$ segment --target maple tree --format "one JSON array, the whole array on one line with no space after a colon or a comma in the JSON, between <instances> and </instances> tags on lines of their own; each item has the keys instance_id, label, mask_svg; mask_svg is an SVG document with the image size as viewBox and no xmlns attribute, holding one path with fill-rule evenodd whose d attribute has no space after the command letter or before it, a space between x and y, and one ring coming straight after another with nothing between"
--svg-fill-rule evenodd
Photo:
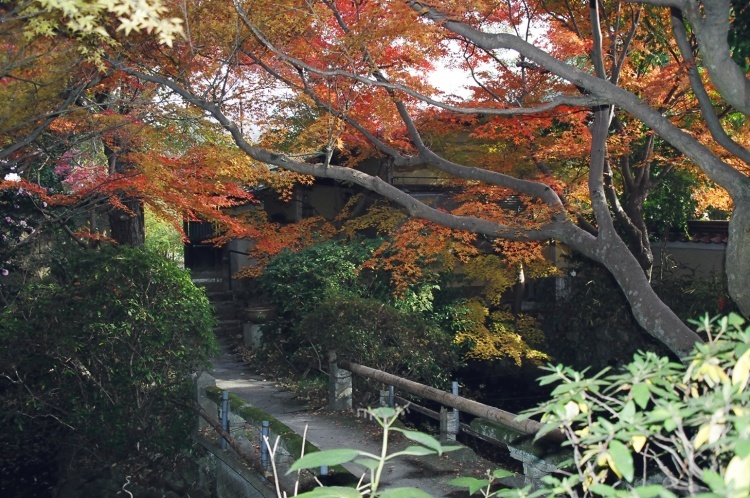
<instances>
[{"instance_id":1,"label":"maple tree","mask_svg":"<svg viewBox=\"0 0 750 498\"><path fill-rule=\"evenodd\" d=\"M640 325L681 357L700 339L655 296L642 266L618 233L613 214L621 221L634 217L609 194L616 185L607 179L613 169L630 163L631 175L645 175L642 164L656 157L666 165L676 159L698 167L709 179L727 190L734 204L726 269L731 295L747 314L750 310L747 282L750 262L741 250L747 231L747 149L742 145L746 132L748 78L731 55L727 34L738 29L730 0L704 3L676 0L580 2L533 1L471 2L302 2L288 1L280 3L204 2L195 11L212 8L212 20L189 20L191 39L176 44L171 59L183 58L180 72L163 64L124 58L111 61L115 68L168 88L211 115L229 131L241 150L257 161L301 173L356 183L405 207L409 215L492 238L534 241L559 240L606 267L620 284ZM394 168L429 167L470 184L493 186L535 199L539 207L532 222L516 223L488 205L457 213L433 208L377 177L356 169L356 159L341 165L331 164L332 151L344 144L347 150L387 158ZM499 161L496 153L477 163L459 163L437 153L424 141L419 118L429 106L477 120L474 132L507 137L498 144L511 161ZM298 135L308 145L295 150L295 156L253 144L241 128L250 119L264 126L284 115L282 101L301 101L317 113ZM453 64L468 71L475 82L470 98L446 95L440 98L425 78L435 62L456 52ZM577 161L584 173L569 196L545 179ZM233 91L220 94L206 91L220 87L203 72L184 69L200 60L218 64L224 89L232 81ZM532 168L520 173L511 162L516 157ZM579 222L586 206L593 215L588 226ZM264 94L252 93L259 82L268 82ZM545 37L534 40L533 27L545 29ZM229 21L232 31L217 27ZM669 18L671 34L662 24ZM658 140L659 150L648 142Z\"/></svg>"},{"instance_id":2,"label":"maple tree","mask_svg":"<svg viewBox=\"0 0 750 498\"><path fill-rule=\"evenodd\" d=\"M183 18L186 36L169 47L155 45L149 35L137 34L122 45L109 47L103 60L113 68L180 97L223 126L252 164L358 184L403 206L409 214L455 230L475 233L488 240L561 241L604 266L615 276L641 326L681 357L700 339L655 295L649 284L647 241L637 211L659 177L651 172L692 166L726 190L734 203L726 268L731 296L746 313L750 313L750 263L741 249L749 231L746 166L750 155L743 145L747 135L747 47L736 34L748 32L742 2L726 0L698 3L686 0L578 1L417 2L412 0L376 2L298 1L244 3L215 0L188 5L165 2L172 10L166 15ZM393 170L427 168L461 185L496 190L495 197L513 193L521 198L528 215L516 219L497 207L496 201L468 202L454 212L433 207L356 166L366 157L378 157ZM444 123L449 114L457 133L480 141L475 150L453 156L428 140L431 120ZM440 94L426 79L439 60L473 79L467 95ZM285 146L252 140L257 128L279 130ZM301 108L309 112L290 127L290 120ZM625 225L627 241L617 232Z\"/></svg>"},{"instance_id":3,"label":"maple tree","mask_svg":"<svg viewBox=\"0 0 750 498\"><path fill-rule=\"evenodd\" d=\"M129 2L69 2L62 4L52 2L4 3L0 8L1 23L0 42L3 48L0 96L9 104L0 119L0 182L8 223L24 223L24 229L15 237L3 239L0 250L5 261L22 246L27 246L52 226L62 227L81 245L99 244L104 239L138 247L144 243L143 204L181 231L185 219L217 222L217 235L227 238L257 236L261 232L227 212L226 208L256 202L251 187L261 184L286 196L293 184L306 181L302 174L274 173L253 163L246 155L236 150L221 129L196 110L166 100L159 87L101 66L105 50L155 50L173 39L180 21L163 17L164 7L161 1L144 2L137 9ZM136 40L136 32L145 30L153 32ZM29 205L23 213L17 209L20 204ZM106 12L118 14L115 20Z\"/></svg>"}]
</instances>

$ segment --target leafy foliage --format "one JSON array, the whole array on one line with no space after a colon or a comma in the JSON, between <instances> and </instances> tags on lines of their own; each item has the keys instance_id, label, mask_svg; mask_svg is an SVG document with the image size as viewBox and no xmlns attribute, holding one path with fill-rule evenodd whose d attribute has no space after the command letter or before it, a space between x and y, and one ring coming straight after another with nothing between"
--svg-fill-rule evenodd
<instances>
[{"instance_id":1,"label":"leafy foliage","mask_svg":"<svg viewBox=\"0 0 750 498\"><path fill-rule=\"evenodd\" d=\"M541 384L558 384L552 393L553 399L528 412L525 416L541 414L548 428L558 427L564 431L573 450L574 459L571 471L566 477L545 477L545 489L532 493L525 491L502 492L497 496L633 496L675 496L679 494L741 497L750 493L750 425L746 415L750 398L750 328L740 316L733 314L720 319L702 319L698 328L709 335L707 344L697 344L686 364L678 364L652 353L640 353L620 371L604 371L589 375L561 366L547 368L550 374L540 379Z\"/></svg>"},{"instance_id":2,"label":"leafy foliage","mask_svg":"<svg viewBox=\"0 0 750 498\"><path fill-rule=\"evenodd\" d=\"M685 495L693 496L742 498L750 494L750 421L747 416L750 393L750 327L741 316L731 314L723 318L705 319L695 324L710 337L707 343L697 345L685 363L676 363L650 352L636 354L631 362L618 371L607 369L591 375L561 365L546 367L549 374L539 379L542 385L556 385L550 400L524 414L523 418L540 415L546 424L537 434L537 439L559 427L565 434L573 456L560 472L543 477L541 486L495 490L492 483L510 474L502 470L488 472L486 479L462 477L451 480L450 484L487 497L551 497L555 496L648 497L674 498ZM383 456L367 455L352 449L336 449L307 455L294 464L292 470L357 461L370 468L375 496L387 448L390 417L398 414L387 408L370 411L384 428ZM368 491L362 488L317 488L305 496L357 497ZM414 447L410 454L421 455L440 451L429 437L418 433L404 435L426 447ZM393 496L423 496L405 491Z\"/></svg>"},{"instance_id":3,"label":"leafy foliage","mask_svg":"<svg viewBox=\"0 0 750 498\"><path fill-rule=\"evenodd\" d=\"M654 237L667 235L671 229L687 232L687 221L695 219L697 203L692 194L698 184L694 176L688 172L682 171L672 171L649 195L643 207L647 225Z\"/></svg>"},{"instance_id":4,"label":"leafy foliage","mask_svg":"<svg viewBox=\"0 0 750 498\"><path fill-rule=\"evenodd\" d=\"M288 473L304 469L316 468L322 466L333 466L351 462L357 463L365 467L368 479L364 479L355 489L342 487L319 487L298 496L302 498L326 497L335 498L357 498L364 496L389 498L416 498L429 497L430 495L416 488L394 488L380 489L386 464L396 458L403 456L415 456L438 455L462 448L458 446L449 446L443 445L433 437L419 432L404 429L394 426L404 409L382 407L368 410L368 414L383 428L382 445L382 452L378 455L355 449L330 449L307 454L298 460L289 468ZM396 452L388 453L389 437L394 431L415 444Z\"/></svg>"},{"instance_id":5,"label":"leafy foliage","mask_svg":"<svg viewBox=\"0 0 750 498\"><path fill-rule=\"evenodd\" d=\"M302 364L314 362L328 351L335 351L339 356L361 364L434 385L445 385L450 379L449 375L457 364L457 358L449 335L439 329L436 324L413 312L401 311L374 299L338 297L334 296L323 302L314 310L305 316L298 326L296 336L301 339L293 356L296 361L307 360Z\"/></svg>"},{"instance_id":6,"label":"leafy foliage","mask_svg":"<svg viewBox=\"0 0 750 498\"><path fill-rule=\"evenodd\" d=\"M193 285L188 274L152 251L108 248L100 251L70 251L52 270L52 274L41 282L29 284L12 304L4 309L0 317L0 340L2 344L2 382L0 392L5 407L3 425L21 438L42 420L55 421L47 428L64 441L87 441L96 445L102 455L120 455L140 449L180 446L191 423L174 406L190 399L189 376L198 367L206 363L215 347L212 329L215 320L205 295Z\"/></svg>"},{"instance_id":7,"label":"leafy foliage","mask_svg":"<svg viewBox=\"0 0 750 498\"><path fill-rule=\"evenodd\" d=\"M184 248L180 232L175 229L173 225L155 215L150 209L145 209L145 243L144 247L149 250L157 253L172 261L178 262L182 262Z\"/></svg>"},{"instance_id":8,"label":"leafy foliage","mask_svg":"<svg viewBox=\"0 0 750 498\"><path fill-rule=\"evenodd\" d=\"M548 355L538 349L544 344L544 336L538 323L532 316L523 314L515 315L505 306L490 312L479 299L453 305L452 311L456 316L448 323L455 332L454 342L463 350L465 359L494 360L507 357L512 359L517 366L521 366L523 361L527 360L537 364L549 359Z\"/></svg>"},{"instance_id":9,"label":"leafy foliage","mask_svg":"<svg viewBox=\"0 0 750 498\"><path fill-rule=\"evenodd\" d=\"M346 243L339 241L327 241L297 252L283 251L279 254L264 268L262 276L257 280L261 290L265 292L280 314L290 318L300 318L317 307L330 293L350 293L354 295L364 295L367 291L367 280L361 277L361 266L370 256L379 243L377 240L356 239Z\"/></svg>"},{"instance_id":10,"label":"leafy foliage","mask_svg":"<svg viewBox=\"0 0 750 498\"><path fill-rule=\"evenodd\" d=\"M324 369L327 365L327 351L337 351L340 355L373 367L423 380L440 381L456 365L450 338L420 311L431 306L417 306L413 298L397 307L387 303L393 299L389 279L362 267L382 241L355 238L349 241L327 241L295 253L285 251L269 262L258 282L276 311L275 317L263 327L266 355L283 355L286 362L273 362L283 365L287 362L300 372Z\"/></svg>"}]
</instances>

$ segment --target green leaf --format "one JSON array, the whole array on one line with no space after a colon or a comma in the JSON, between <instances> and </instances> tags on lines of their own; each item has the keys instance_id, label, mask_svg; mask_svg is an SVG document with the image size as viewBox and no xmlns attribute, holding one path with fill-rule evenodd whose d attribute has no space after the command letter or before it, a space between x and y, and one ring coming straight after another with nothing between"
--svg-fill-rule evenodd
<instances>
[{"instance_id":1,"label":"green leaf","mask_svg":"<svg viewBox=\"0 0 750 498\"><path fill-rule=\"evenodd\" d=\"M448 481L448 484L453 486L460 487L464 487L469 489L469 495L473 494L479 490L484 488L490 485L492 481L486 480L481 480L476 478L470 477L460 477Z\"/></svg>"},{"instance_id":2,"label":"green leaf","mask_svg":"<svg viewBox=\"0 0 750 498\"><path fill-rule=\"evenodd\" d=\"M400 488L394 488L385 490L376 494L381 498L433 498L431 495L417 488L404 487Z\"/></svg>"},{"instance_id":3,"label":"green leaf","mask_svg":"<svg viewBox=\"0 0 750 498\"><path fill-rule=\"evenodd\" d=\"M361 494L356 490L352 488L342 487L317 487L311 491L296 495L300 498L361 498Z\"/></svg>"},{"instance_id":4,"label":"green leaf","mask_svg":"<svg viewBox=\"0 0 750 498\"><path fill-rule=\"evenodd\" d=\"M353 460L362 455L362 451L351 449L334 449L330 450L325 450L307 454L295 462L288 470L286 474L302 469L314 468L322 466L334 466L353 461Z\"/></svg>"},{"instance_id":5,"label":"green leaf","mask_svg":"<svg viewBox=\"0 0 750 498\"><path fill-rule=\"evenodd\" d=\"M644 383L640 383L633 385L632 390L633 398L636 403L641 409L645 409L650 399L650 396L648 384Z\"/></svg>"},{"instance_id":6,"label":"green leaf","mask_svg":"<svg viewBox=\"0 0 750 498\"><path fill-rule=\"evenodd\" d=\"M404 449L389 456L389 458L406 455L413 456L422 456L431 455L436 453L436 451L426 448L422 446L418 446L412 445Z\"/></svg>"},{"instance_id":7,"label":"green leaf","mask_svg":"<svg viewBox=\"0 0 750 498\"><path fill-rule=\"evenodd\" d=\"M617 440L613 440L609 445L609 452L616 467L615 471L620 473L627 482L632 482L634 475L633 457L626 445Z\"/></svg>"},{"instance_id":8,"label":"green leaf","mask_svg":"<svg viewBox=\"0 0 750 498\"><path fill-rule=\"evenodd\" d=\"M534 442L542 438L542 437L558 428L558 425L554 423L548 423L541 426L541 427L534 436Z\"/></svg>"},{"instance_id":9,"label":"green leaf","mask_svg":"<svg viewBox=\"0 0 750 498\"><path fill-rule=\"evenodd\" d=\"M495 469L492 473L493 478L497 479L501 479L507 477L509 477L515 475L513 472L503 469Z\"/></svg>"},{"instance_id":10,"label":"green leaf","mask_svg":"<svg viewBox=\"0 0 750 498\"><path fill-rule=\"evenodd\" d=\"M441 452L441 445L439 441L430 435L415 431L406 430L394 427L390 430L395 431L402 433L407 439L423 445L429 448L434 450L439 453Z\"/></svg>"},{"instance_id":11,"label":"green leaf","mask_svg":"<svg viewBox=\"0 0 750 498\"><path fill-rule=\"evenodd\" d=\"M606 497L612 497L617 496L617 490L611 486L599 483L591 485L591 491L599 495Z\"/></svg>"},{"instance_id":12,"label":"green leaf","mask_svg":"<svg viewBox=\"0 0 750 498\"><path fill-rule=\"evenodd\" d=\"M634 419L635 415L635 405L632 401L628 401L625 405L623 409L620 414L622 420L627 423L632 423Z\"/></svg>"},{"instance_id":13,"label":"green leaf","mask_svg":"<svg viewBox=\"0 0 750 498\"><path fill-rule=\"evenodd\" d=\"M740 440L735 443L734 451L736 455L740 456L742 458L747 457L750 453L750 440Z\"/></svg>"},{"instance_id":14,"label":"green leaf","mask_svg":"<svg viewBox=\"0 0 750 498\"><path fill-rule=\"evenodd\" d=\"M382 420L394 417L396 413L395 409L388 407L378 407L380 408L371 409L367 410L376 418Z\"/></svg>"},{"instance_id":15,"label":"green leaf","mask_svg":"<svg viewBox=\"0 0 750 498\"><path fill-rule=\"evenodd\" d=\"M370 470L377 468L380 462L378 460L370 458L362 458L354 460L354 463L361 465L365 467Z\"/></svg>"}]
</instances>

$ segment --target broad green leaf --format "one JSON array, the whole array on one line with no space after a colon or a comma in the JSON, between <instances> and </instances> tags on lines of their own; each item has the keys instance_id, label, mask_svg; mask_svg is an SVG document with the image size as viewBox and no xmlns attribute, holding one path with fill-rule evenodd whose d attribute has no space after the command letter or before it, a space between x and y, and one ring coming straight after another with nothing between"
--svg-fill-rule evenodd
<instances>
[{"instance_id":1,"label":"broad green leaf","mask_svg":"<svg viewBox=\"0 0 750 498\"><path fill-rule=\"evenodd\" d=\"M417 446L413 445L391 455L390 455L389 459L395 456L409 455L410 456L422 456L431 455L436 453L436 451L422 446Z\"/></svg>"},{"instance_id":2,"label":"broad green leaf","mask_svg":"<svg viewBox=\"0 0 750 498\"><path fill-rule=\"evenodd\" d=\"M361 498L362 495L356 490L352 488L342 487L317 487L311 491L296 495L300 498Z\"/></svg>"},{"instance_id":3,"label":"broad green leaf","mask_svg":"<svg viewBox=\"0 0 750 498\"><path fill-rule=\"evenodd\" d=\"M728 324L740 330L742 326L745 322L745 318L740 315L736 313L730 313L726 318Z\"/></svg>"},{"instance_id":4,"label":"broad green leaf","mask_svg":"<svg viewBox=\"0 0 750 498\"><path fill-rule=\"evenodd\" d=\"M333 449L331 450L325 450L307 454L295 462L289 469L287 473L290 473L302 469L316 468L322 466L333 466L338 465L352 461L358 457L363 455L361 451L352 449Z\"/></svg>"},{"instance_id":5,"label":"broad green leaf","mask_svg":"<svg viewBox=\"0 0 750 498\"><path fill-rule=\"evenodd\" d=\"M541 427L534 436L534 441L538 440L547 434L557 429L558 429L558 425L554 423L549 423L541 426Z\"/></svg>"},{"instance_id":6,"label":"broad green leaf","mask_svg":"<svg viewBox=\"0 0 750 498\"><path fill-rule=\"evenodd\" d=\"M450 445L446 446L442 445L441 448L442 451L438 453L442 456L443 453L455 451L465 448L464 446L460 445Z\"/></svg>"},{"instance_id":7,"label":"broad green leaf","mask_svg":"<svg viewBox=\"0 0 750 498\"><path fill-rule=\"evenodd\" d=\"M470 477L460 477L455 479L448 481L448 484L453 486L460 487L464 487L469 489L469 494L471 495L479 490L484 488L490 485L492 481L486 480L481 480L476 478Z\"/></svg>"},{"instance_id":8,"label":"broad green leaf","mask_svg":"<svg viewBox=\"0 0 750 498\"><path fill-rule=\"evenodd\" d=\"M645 409L648 404L650 397L649 388L647 384L643 383L640 383L633 385L632 390L633 398L636 403L641 409Z\"/></svg>"},{"instance_id":9,"label":"broad green leaf","mask_svg":"<svg viewBox=\"0 0 750 498\"><path fill-rule=\"evenodd\" d=\"M385 490L377 493L377 496L381 498L433 498L431 495L417 488L403 487L401 488L394 488Z\"/></svg>"},{"instance_id":10,"label":"broad green leaf","mask_svg":"<svg viewBox=\"0 0 750 498\"><path fill-rule=\"evenodd\" d=\"M742 457L742 458L747 457L750 453L750 440L740 440L735 443L734 451L736 455Z\"/></svg>"},{"instance_id":11,"label":"broad green leaf","mask_svg":"<svg viewBox=\"0 0 750 498\"><path fill-rule=\"evenodd\" d=\"M724 480L719 473L710 469L705 469L702 474L702 479L707 486L714 492L721 492L725 489L725 485Z\"/></svg>"},{"instance_id":12,"label":"broad green leaf","mask_svg":"<svg viewBox=\"0 0 750 498\"><path fill-rule=\"evenodd\" d=\"M597 494L606 497L612 497L617 496L617 490L611 486L604 484L598 483L592 485L590 489Z\"/></svg>"},{"instance_id":13,"label":"broad green leaf","mask_svg":"<svg viewBox=\"0 0 750 498\"><path fill-rule=\"evenodd\" d=\"M365 467L370 470L374 469L378 466L380 462L377 460L370 458L360 458L355 460L354 459L354 463L361 465Z\"/></svg>"},{"instance_id":14,"label":"broad green leaf","mask_svg":"<svg viewBox=\"0 0 750 498\"><path fill-rule=\"evenodd\" d=\"M495 469L492 473L493 478L497 479L501 479L507 477L515 475L513 472L503 469Z\"/></svg>"},{"instance_id":15,"label":"broad green leaf","mask_svg":"<svg viewBox=\"0 0 750 498\"><path fill-rule=\"evenodd\" d=\"M676 419L674 418L671 418L664 420L663 425L664 425L664 429L668 432L670 432L674 431L677 427L678 423Z\"/></svg>"},{"instance_id":16,"label":"broad green leaf","mask_svg":"<svg viewBox=\"0 0 750 498\"><path fill-rule=\"evenodd\" d=\"M609 454L611 458L608 462L613 471L628 482L632 482L634 475L634 468L632 455L626 445L617 440L613 440L609 445Z\"/></svg>"},{"instance_id":17,"label":"broad green leaf","mask_svg":"<svg viewBox=\"0 0 750 498\"><path fill-rule=\"evenodd\" d=\"M423 445L438 452L442 451L441 450L441 445L439 441L430 435L415 431L406 430L394 427L390 430L399 432L403 434L408 440L414 441Z\"/></svg>"},{"instance_id":18,"label":"broad green leaf","mask_svg":"<svg viewBox=\"0 0 750 498\"><path fill-rule=\"evenodd\" d=\"M620 415L622 420L628 423L632 423L634 419L635 415L635 405L633 401L628 401L625 405Z\"/></svg>"},{"instance_id":19,"label":"broad green leaf","mask_svg":"<svg viewBox=\"0 0 750 498\"><path fill-rule=\"evenodd\" d=\"M395 408L385 407L381 407L367 410L376 418L382 420L391 418L395 416L396 412Z\"/></svg>"}]
</instances>

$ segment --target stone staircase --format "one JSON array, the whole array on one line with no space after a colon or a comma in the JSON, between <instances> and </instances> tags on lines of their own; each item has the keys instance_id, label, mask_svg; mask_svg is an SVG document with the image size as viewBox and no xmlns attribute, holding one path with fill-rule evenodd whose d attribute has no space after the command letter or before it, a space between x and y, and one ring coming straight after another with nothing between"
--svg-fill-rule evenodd
<instances>
[{"instance_id":1,"label":"stone staircase","mask_svg":"<svg viewBox=\"0 0 750 498\"><path fill-rule=\"evenodd\" d=\"M192 270L192 279L196 286L204 288L217 318L217 324L215 328L215 335L220 342L227 342L236 341L238 336L242 337L243 327L241 318L244 304L237 301L233 292L229 289L224 276L218 270L204 270L200 271Z\"/></svg>"}]
</instances>

